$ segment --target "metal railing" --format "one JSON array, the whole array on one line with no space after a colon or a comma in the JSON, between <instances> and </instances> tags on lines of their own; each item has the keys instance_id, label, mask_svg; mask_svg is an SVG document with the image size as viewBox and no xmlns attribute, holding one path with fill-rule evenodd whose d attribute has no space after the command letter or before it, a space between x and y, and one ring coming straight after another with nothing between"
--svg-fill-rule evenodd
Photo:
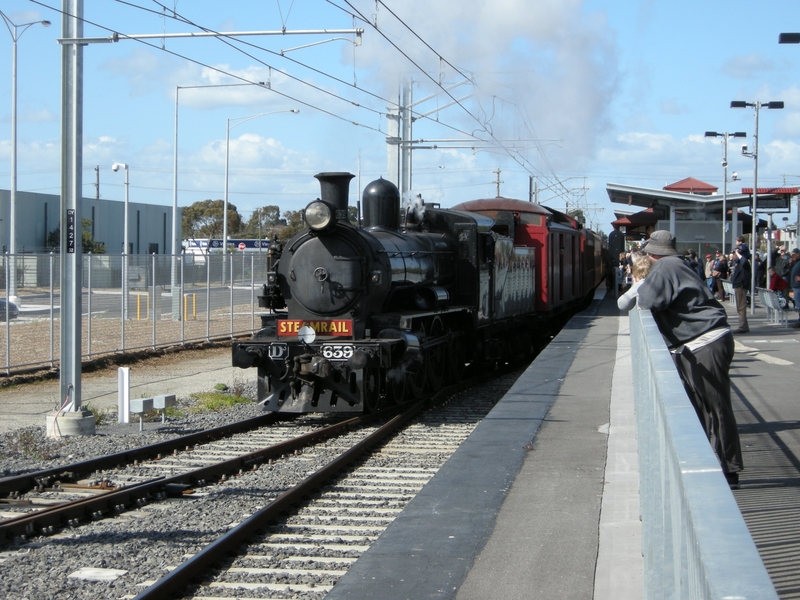
<instances>
[{"instance_id":1,"label":"metal railing","mask_svg":"<svg viewBox=\"0 0 800 600\"><path fill-rule=\"evenodd\" d=\"M83 255L82 271L82 360L86 361L106 355L229 338L250 334L260 326L256 296L266 278L268 259L266 253L239 253L233 254L187 255ZM0 297L7 300L9 265L12 259L16 261L17 290L19 316L0 323L0 373L8 374L58 366L60 357L60 256L56 254L29 254L13 256L0 255ZM0 320L6 316L0 308Z\"/></svg>"},{"instance_id":2,"label":"metal railing","mask_svg":"<svg viewBox=\"0 0 800 600\"><path fill-rule=\"evenodd\" d=\"M671 356L649 311L631 310L630 328L640 474L640 495L646 599L664 598L693 600L731 598L778 599L776 592L697 416L685 392Z\"/></svg>"}]
</instances>

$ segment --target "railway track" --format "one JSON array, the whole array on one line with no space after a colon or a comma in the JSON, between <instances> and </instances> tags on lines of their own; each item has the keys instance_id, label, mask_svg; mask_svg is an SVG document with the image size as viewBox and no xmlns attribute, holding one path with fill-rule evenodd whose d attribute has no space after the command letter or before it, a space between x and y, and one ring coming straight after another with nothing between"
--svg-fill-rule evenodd
<instances>
[{"instance_id":1,"label":"railway track","mask_svg":"<svg viewBox=\"0 0 800 600\"><path fill-rule=\"evenodd\" d=\"M82 521L99 519L168 497L179 497L192 491L192 486L198 486L241 473L326 438L356 424L358 419L333 419L317 416L307 416L297 422L272 414L262 416L133 450L0 480L0 505L5 507L0 520L0 544L42 534L51 534L65 526L79 525Z\"/></svg>"},{"instance_id":2,"label":"railway track","mask_svg":"<svg viewBox=\"0 0 800 600\"><path fill-rule=\"evenodd\" d=\"M77 598L161 598L179 594L201 575L211 573L233 553L239 556L215 579L201 583L195 597L231 596L233 588L250 588L249 597L321 597L415 495L516 378L514 374L503 384L483 384L479 402L463 393L455 401L421 414L388 442L379 442L373 435L379 425L342 424L340 432L300 452L285 449L278 453L283 459L267 459L259 469L228 469L237 476L206 476L206 482L226 481L187 493L161 494L162 501L128 502L126 511L108 509L91 522L91 511L48 538L35 536L40 524L0 556L14 576L0 581L0 593L10 598L47 597L42 591L61 581L60 589ZM126 476L130 488L140 485L137 478L163 491L172 476L171 457L164 456L150 465L138 464ZM58 571L46 580L23 574L41 572L42 564ZM358 455L362 448L380 445L367 459ZM215 460L194 449L193 460L199 462ZM62 566L64 553L78 559ZM283 424L282 429L291 430L296 424ZM304 487L291 491L298 483L305 481ZM397 418L389 428L401 426ZM116 492L96 492L100 497ZM229 444L225 452L235 452ZM343 462L355 463L347 469ZM195 471L209 465L196 465Z\"/></svg>"}]
</instances>

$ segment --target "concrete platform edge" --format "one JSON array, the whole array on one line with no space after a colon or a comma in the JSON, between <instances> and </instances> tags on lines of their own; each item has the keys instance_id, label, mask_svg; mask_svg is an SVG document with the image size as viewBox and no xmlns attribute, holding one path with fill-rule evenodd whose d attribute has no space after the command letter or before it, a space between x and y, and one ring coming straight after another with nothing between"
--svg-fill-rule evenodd
<instances>
[{"instance_id":1,"label":"concrete platform edge","mask_svg":"<svg viewBox=\"0 0 800 600\"><path fill-rule=\"evenodd\" d=\"M533 440L554 401L579 348L589 331L586 321L596 317L603 297L600 293L585 311L575 316L531 365L473 433L381 536L325 597L329 600L364 598L401 599L454 598L492 532L502 503L528 454L525 446ZM494 464L496 468L479 468Z\"/></svg>"}]
</instances>

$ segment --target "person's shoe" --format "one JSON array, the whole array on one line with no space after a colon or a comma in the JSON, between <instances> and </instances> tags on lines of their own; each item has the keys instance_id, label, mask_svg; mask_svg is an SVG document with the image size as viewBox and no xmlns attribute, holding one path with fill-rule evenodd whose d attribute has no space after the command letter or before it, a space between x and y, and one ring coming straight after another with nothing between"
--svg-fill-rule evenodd
<instances>
[{"instance_id":1,"label":"person's shoe","mask_svg":"<svg viewBox=\"0 0 800 600\"><path fill-rule=\"evenodd\" d=\"M739 478L739 474L735 472L733 473L726 473L724 474L729 485L730 489L735 490L740 489Z\"/></svg>"},{"instance_id":2,"label":"person's shoe","mask_svg":"<svg viewBox=\"0 0 800 600\"><path fill-rule=\"evenodd\" d=\"M749 329L743 329L739 328L735 330L734 329L734 333L739 334L744 334L749 333Z\"/></svg>"}]
</instances>

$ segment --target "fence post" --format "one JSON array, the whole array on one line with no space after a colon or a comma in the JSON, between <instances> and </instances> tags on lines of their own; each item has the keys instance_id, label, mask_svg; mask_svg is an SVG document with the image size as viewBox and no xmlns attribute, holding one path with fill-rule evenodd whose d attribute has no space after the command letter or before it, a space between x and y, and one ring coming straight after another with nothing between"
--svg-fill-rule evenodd
<instances>
[{"instance_id":1,"label":"fence post","mask_svg":"<svg viewBox=\"0 0 800 600\"><path fill-rule=\"evenodd\" d=\"M251 330L255 330L255 275L254 268L255 260L254 262L255 257L252 255L250 256L251 284L251 325Z\"/></svg>"},{"instance_id":2,"label":"fence post","mask_svg":"<svg viewBox=\"0 0 800 600\"><path fill-rule=\"evenodd\" d=\"M153 295L152 310L152 347L155 351L156 345L156 331L157 309L157 303L156 258L157 257L156 253L152 253L151 267L152 273L152 291Z\"/></svg>"},{"instance_id":3,"label":"fence post","mask_svg":"<svg viewBox=\"0 0 800 600\"><path fill-rule=\"evenodd\" d=\"M230 285L230 330L231 338L233 333L234 327L234 280L235 282L234 273L234 255L230 253L230 274L231 278Z\"/></svg>"},{"instance_id":4,"label":"fence post","mask_svg":"<svg viewBox=\"0 0 800 600\"><path fill-rule=\"evenodd\" d=\"M184 255L181 255L180 268L180 288L179 295L182 299L185 288L185 274L184 270L185 262ZM180 316L180 341L182 345L185 341L185 323L186 313L185 310ZM179 311L183 309L183 302L179 302Z\"/></svg>"},{"instance_id":5,"label":"fence post","mask_svg":"<svg viewBox=\"0 0 800 600\"><path fill-rule=\"evenodd\" d=\"M55 368L54 347L54 287L54 263L55 255L51 251L49 264L50 266L49 276L50 296L49 308L50 322L50 364L51 368Z\"/></svg>"},{"instance_id":6,"label":"fence post","mask_svg":"<svg viewBox=\"0 0 800 600\"><path fill-rule=\"evenodd\" d=\"M10 375L11 356L10 355L10 321L9 317L10 309L9 284L10 270L9 263L11 255L6 254L6 260L4 261L5 273L5 278L6 306L5 308L6 312L5 317L6 339L6 348L5 352L6 358L6 374Z\"/></svg>"},{"instance_id":7,"label":"fence post","mask_svg":"<svg viewBox=\"0 0 800 600\"><path fill-rule=\"evenodd\" d=\"M206 337L207 341L210 341L210 296L211 292L210 281L210 264L212 259L212 255L208 253L206 263L207 272L206 281Z\"/></svg>"},{"instance_id":8,"label":"fence post","mask_svg":"<svg viewBox=\"0 0 800 600\"><path fill-rule=\"evenodd\" d=\"M93 257L91 252L89 252L88 257L87 293L87 358L91 358L92 354L91 346L92 336L92 277L93 263L92 259Z\"/></svg>"},{"instance_id":9,"label":"fence post","mask_svg":"<svg viewBox=\"0 0 800 600\"><path fill-rule=\"evenodd\" d=\"M121 285L121 312L120 316L121 322L121 351L124 352L126 347L125 344L125 332L127 313L127 304L126 291L127 287L125 281L127 275L126 270L127 255L124 251L120 257L121 277L122 278Z\"/></svg>"}]
</instances>

